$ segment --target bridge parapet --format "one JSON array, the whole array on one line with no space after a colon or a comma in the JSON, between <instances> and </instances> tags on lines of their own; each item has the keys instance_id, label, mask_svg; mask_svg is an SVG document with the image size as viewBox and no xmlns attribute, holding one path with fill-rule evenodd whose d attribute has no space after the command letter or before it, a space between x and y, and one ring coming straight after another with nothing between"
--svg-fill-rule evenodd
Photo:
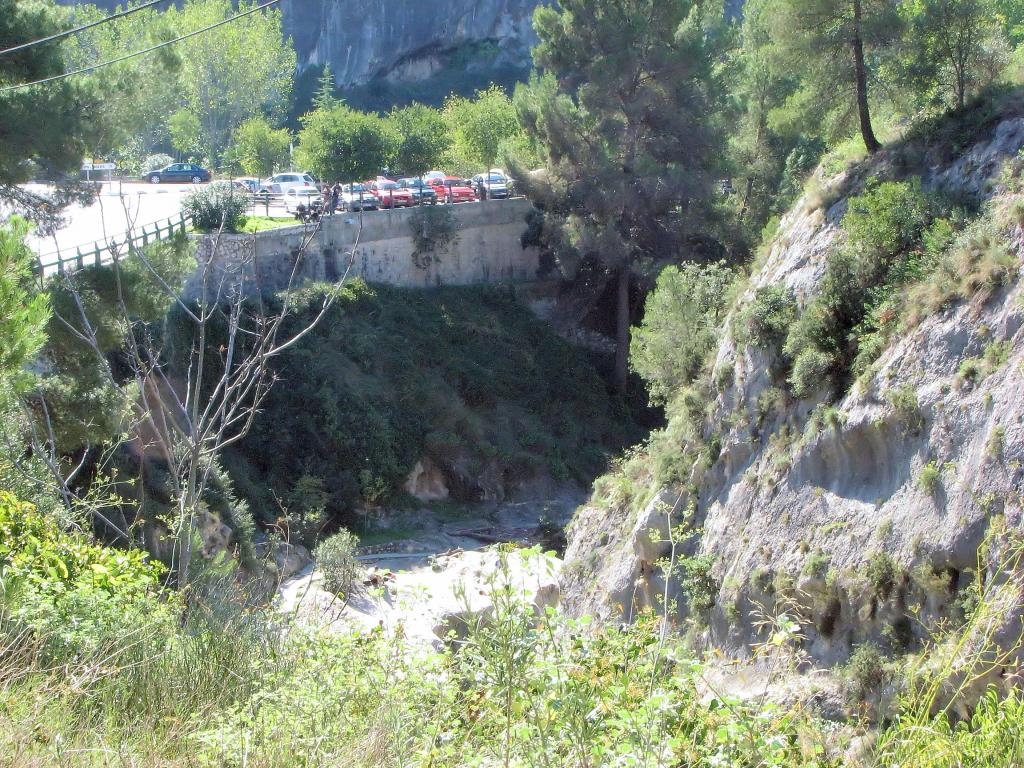
<instances>
[{"instance_id":1,"label":"bridge parapet","mask_svg":"<svg viewBox=\"0 0 1024 768\"><path fill-rule=\"evenodd\" d=\"M197 236L197 257L202 265L213 259L215 275L242 272L247 292L280 290L285 287L294 268L300 281L336 281L343 276L353 244L359 239L350 275L370 282L385 283L401 287L423 287L526 283L538 280L539 250L520 245L531 203L521 198L451 206L454 238L432 251L418 253L412 227L418 222L416 208L360 213L339 213L324 219L318 231L315 225L301 225L242 235ZM195 297L203 286L198 273L186 287L186 296ZM300 260L300 252L305 241L309 242Z\"/></svg>"}]
</instances>

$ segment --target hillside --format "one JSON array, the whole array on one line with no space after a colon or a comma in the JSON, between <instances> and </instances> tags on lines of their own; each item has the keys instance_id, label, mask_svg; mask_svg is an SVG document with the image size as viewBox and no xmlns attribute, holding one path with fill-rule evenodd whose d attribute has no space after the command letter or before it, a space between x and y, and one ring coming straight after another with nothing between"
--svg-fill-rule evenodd
<instances>
[{"instance_id":1,"label":"hillside","mask_svg":"<svg viewBox=\"0 0 1024 768\"><path fill-rule=\"evenodd\" d=\"M763 616L788 613L798 618L805 650L816 664L840 665L863 645L898 654L923 648L942 626L960 621L977 596L977 577L989 585L1016 577L1000 570L1019 533L1024 485L1021 395L1024 390L1024 303L1020 272L1023 237L1019 150L1024 144L1024 116L1019 92L930 124L836 177L812 179L724 310L727 318L701 374L670 399L670 426L595 485L595 495L571 524L563 580L563 603L570 611L616 618L662 602L663 592L678 602L677 621L690 620L697 642L747 657L767 636ZM996 634L1017 637L1022 609L1018 595L1002 606ZM659 560L672 554L683 564L666 589Z\"/></svg>"}]
</instances>

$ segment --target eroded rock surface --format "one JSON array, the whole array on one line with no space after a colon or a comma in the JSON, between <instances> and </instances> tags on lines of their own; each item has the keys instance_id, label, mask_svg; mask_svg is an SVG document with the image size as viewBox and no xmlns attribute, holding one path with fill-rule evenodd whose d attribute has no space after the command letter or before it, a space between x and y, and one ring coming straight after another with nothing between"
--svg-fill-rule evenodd
<instances>
[{"instance_id":1,"label":"eroded rock surface","mask_svg":"<svg viewBox=\"0 0 1024 768\"><path fill-rule=\"evenodd\" d=\"M714 369L732 369L732 382L718 392L708 421L717 431L722 451L707 470L694 469L695 495L669 487L638 508L592 504L582 508L571 525L562 579L563 603L570 611L617 619L646 606L659 606L665 587L656 563L671 552L664 533L693 504L693 535L675 543L677 556L710 555L717 595L702 637L709 643L743 656L764 635L757 619L763 608L778 608L779 595L789 595L802 620L806 648L817 663L836 664L846 660L855 646L868 640L890 647L911 647L954 610L962 587L975 578L980 543L998 525L1020 529L1024 484L1024 294L1018 273L1006 286L985 290L926 318L891 344L864 379L833 405L830 425L808 430L808 419L827 394L800 401L787 398L762 419L758 397L780 383L773 378L771 354L737 345L724 333ZM836 243L848 196L861 190L857 182L840 178L825 189L839 198L821 209L802 199L783 220L774 246L749 280L748 299L759 287L780 284L790 287L802 307L817 294L829 252ZM1024 146L1024 119L1008 115L959 157L931 164L923 174L924 187L997 199L1009 207L1020 202L997 181L1004 163ZM981 357L996 344L1002 359L979 375L963 376L963 361ZM1017 223L1002 234L1019 268L1024 234ZM1020 625L1021 598L1003 616L1009 628ZM674 582L667 591L680 602L680 620L688 615L685 596ZM909 414L894 406L894 392L916 403ZM878 576L887 557L893 565L892 579Z\"/></svg>"}]
</instances>

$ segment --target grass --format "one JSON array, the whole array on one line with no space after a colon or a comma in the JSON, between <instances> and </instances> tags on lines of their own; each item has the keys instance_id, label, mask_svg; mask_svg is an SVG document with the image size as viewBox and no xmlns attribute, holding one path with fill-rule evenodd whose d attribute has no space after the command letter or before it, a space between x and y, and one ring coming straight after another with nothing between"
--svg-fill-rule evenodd
<instances>
[{"instance_id":1,"label":"grass","mask_svg":"<svg viewBox=\"0 0 1024 768\"><path fill-rule=\"evenodd\" d=\"M293 217L250 216L246 216L244 225L239 228L239 232L244 233L255 233L290 226L294 226L300 223Z\"/></svg>"}]
</instances>

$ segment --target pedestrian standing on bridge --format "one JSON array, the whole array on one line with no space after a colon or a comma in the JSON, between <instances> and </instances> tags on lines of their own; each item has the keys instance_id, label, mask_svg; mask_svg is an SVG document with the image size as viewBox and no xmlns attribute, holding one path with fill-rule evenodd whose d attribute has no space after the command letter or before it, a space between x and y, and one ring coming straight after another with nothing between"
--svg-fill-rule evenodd
<instances>
[{"instance_id":1,"label":"pedestrian standing on bridge","mask_svg":"<svg viewBox=\"0 0 1024 768\"><path fill-rule=\"evenodd\" d=\"M341 194L341 186L340 182L336 182L331 191L331 195L329 211L330 215L333 216L338 207Z\"/></svg>"}]
</instances>

